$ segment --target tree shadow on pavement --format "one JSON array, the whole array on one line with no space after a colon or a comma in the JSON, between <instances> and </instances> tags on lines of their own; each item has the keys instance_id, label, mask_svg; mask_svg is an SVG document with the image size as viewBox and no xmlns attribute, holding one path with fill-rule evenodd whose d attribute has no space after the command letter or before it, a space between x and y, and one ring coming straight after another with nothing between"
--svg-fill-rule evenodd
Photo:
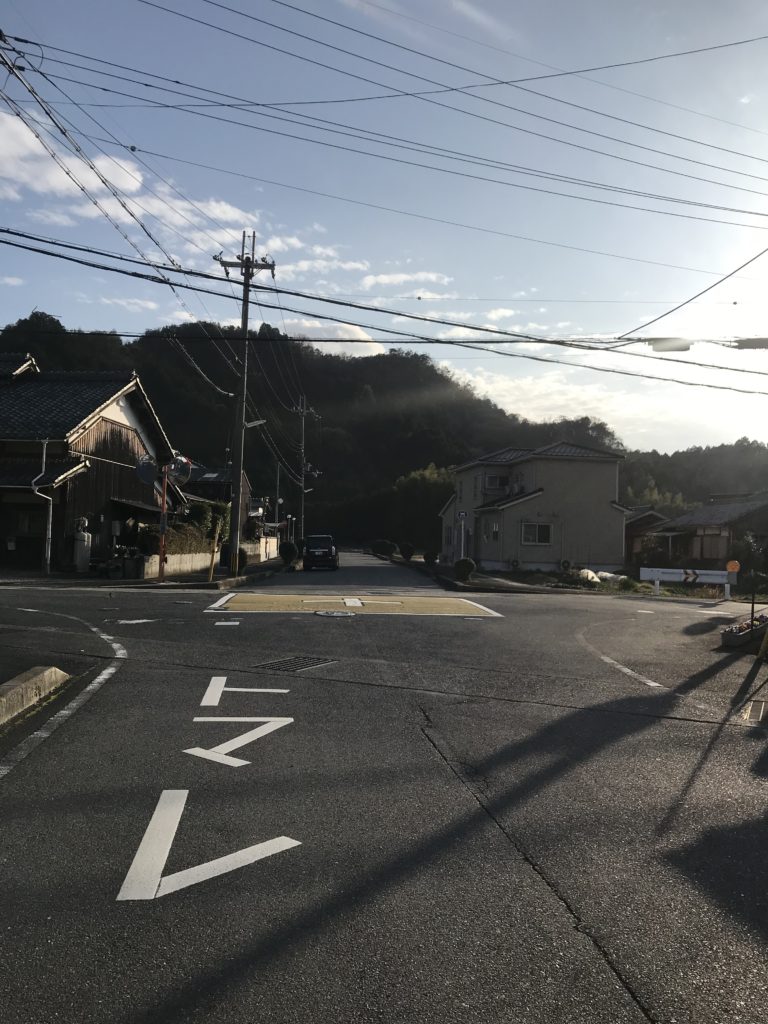
<instances>
[{"instance_id":1,"label":"tree shadow on pavement","mask_svg":"<svg viewBox=\"0 0 768 1024\"><path fill-rule=\"evenodd\" d=\"M549 723L525 739L511 743L470 766L472 774L481 777L492 771L512 766L525 772L514 784L492 799L481 799L471 788L464 791L464 803L470 802L472 808L448 824L424 836L394 856L348 882L334 894L310 906L270 932L254 938L251 943L229 954L226 960L202 970L185 986L158 996L158 1001L152 1008L136 1009L124 1024L173 1024L216 1004L224 992L249 981L281 955L303 944L315 942L333 919L363 909L371 901L430 868L461 841L483 829L498 827L498 819L576 768L627 739L649 729L674 710L679 698L671 690L661 694L624 697L572 712ZM449 767L451 761L427 724L423 732Z\"/></svg>"},{"instance_id":2,"label":"tree shadow on pavement","mask_svg":"<svg viewBox=\"0 0 768 1024\"><path fill-rule=\"evenodd\" d=\"M685 626L682 630L683 634L691 636L703 635L714 631L733 622L732 616L725 617L719 616L700 620Z\"/></svg>"}]
</instances>

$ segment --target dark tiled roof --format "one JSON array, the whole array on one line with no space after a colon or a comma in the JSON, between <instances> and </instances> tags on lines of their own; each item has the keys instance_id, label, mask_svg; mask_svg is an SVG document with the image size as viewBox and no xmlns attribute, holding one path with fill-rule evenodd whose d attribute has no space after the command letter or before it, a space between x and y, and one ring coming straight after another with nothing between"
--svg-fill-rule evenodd
<instances>
[{"instance_id":1,"label":"dark tiled roof","mask_svg":"<svg viewBox=\"0 0 768 1024\"><path fill-rule=\"evenodd\" d=\"M36 369L37 365L32 356L28 353L0 352L0 378L9 378L27 369Z\"/></svg>"},{"instance_id":2,"label":"dark tiled roof","mask_svg":"<svg viewBox=\"0 0 768 1024\"><path fill-rule=\"evenodd\" d=\"M41 460L17 460L7 459L0 461L0 488L30 488L32 481L40 474ZM83 464L79 458L57 461L48 461L44 476L36 482L38 487L49 486Z\"/></svg>"},{"instance_id":3,"label":"dark tiled roof","mask_svg":"<svg viewBox=\"0 0 768 1024\"><path fill-rule=\"evenodd\" d=\"M664 525L663 529L681 529L699 527L711 527L724 526L738 521L756 512L763 510L768 510L768 493L758 495L754 495L737 500L709 503L673 519Z\"/></svg>"},{"instance_id":4,"label":"dark tiled roof","mask_svg":"<svg viewBox=\"0 0 768 1024\"><path fill-rule=\"evenodd\" d=\"M613 452L565 442L558 442L534 449L509 448L502 449L486 454L476 459L457 467L458 471L477 465L501 465L524 461L534 458L559 458L615 461L624 457L621 453Z\"/></svg>"},{"instance_id":5,"label":"dark tiled roof","mask_svg":"<svg viewBox=\"0 0 768 1024\"><path fill-rule=\"evenodd\" d=\"M107 403L134 379L131 373L50 371L41 373L25 374L16 379L0 380L0 439L64 439L73 429Z\"/></svg>"},{"instance_id":6,"label":"dark tiled roof","mask_svg":"<svg viewBox=\"0 0 768 1024\"><path fill-rule=\"evenodd\" d=\"M624 458L621 453L563 442L558 442L551 445L536 449L535 456L566 458L604 459L613 461Z\"/></svg>"}]
</instances>

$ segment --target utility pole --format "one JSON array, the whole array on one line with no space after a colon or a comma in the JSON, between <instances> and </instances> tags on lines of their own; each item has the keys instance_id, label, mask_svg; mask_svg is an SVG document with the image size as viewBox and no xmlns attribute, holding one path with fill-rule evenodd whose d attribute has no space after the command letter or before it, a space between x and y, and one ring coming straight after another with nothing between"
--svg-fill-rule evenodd
<instances>
[{"instance_id":1,"label":"utility pole","mask_svg":"<svg viewBox=\"0 0 768 1024\"><path fill-rule=\"evenodd\" d=\"M300 503L300 516L299 523L300 539L305 538L305 469L306 465L305 458L305 419L307 410L306 405L306 396L302 394L300 398L299 415L300 413L300 461L301 492Z\"/></svg>"},{"instance_id":2,"label":"utility pole","mask_svg":"<svg viewBox=\"0 0 768 1024\"><path fill-rule=\"evenodd\" d=\"M246 232L243 231L240 257L235 260L224 260L220 255L213 258L222 265L229 278L229 268L238 268L243 279L241 320L242 342L241 373L238 390L233 438L234 446L234 457L232 465L233 489L230 519L230 551L229 566L231 575L238 576L242 521L242 482L244 467L244 447L246 423L249 304L251 282L255 273L263 269L270 270L274 279L275 263L266 259L256 260L255 255L255 232L251 232L251 253L246 255Z\"/></svg>"},{"instance_id":3,"label":"utility pole","mask_svg":"<svg viewBox=\"0 0 768 1024\"><path fill-rule=\"evenodd\" d=\"M275 509L274 513L275 517L275 533L278 540L278 547L280 543L280 529L279 525L280 519L280 462L278 459L276 469L276 481L275 504Z\"/></svg>"}]
</instances>

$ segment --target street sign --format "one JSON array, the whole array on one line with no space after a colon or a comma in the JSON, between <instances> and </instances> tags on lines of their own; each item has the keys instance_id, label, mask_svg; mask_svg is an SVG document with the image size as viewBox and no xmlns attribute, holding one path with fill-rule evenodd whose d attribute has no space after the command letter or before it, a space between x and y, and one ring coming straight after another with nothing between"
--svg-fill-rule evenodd
<instances>
[{"instance_id":1,"label":"street sign","mask_svg":"<svg viewBox=\"0 0 768 1024\"><path fill-rule=\"evenodd\" d=\"M736 573L722 570L681 569L665 568L648 568L642 567L640 571L640 579L644 581L675 582L679 583L721 585L736 583Z\"/></svg>"},{"instance_id":2,"label":"street sign","mask_svg":"<svg viewBox=\"0 0 768 1024\"><path fill-rule=\"evenodd\" d=\"M459 511L457 514L457 518L460 519L464 519L468 516L466 511Z\"/></svg>"},{"instance_id":3,"label":"street sign","mask_svg":"<svg viewBox=\"0 0 768 1024\"><path fill-rule=\"evenodd\" d=\"M726 568L728 572L738 573L741 569L741 565L739 561L734 559L726 563Z\"/></svg>"}]
</instances>

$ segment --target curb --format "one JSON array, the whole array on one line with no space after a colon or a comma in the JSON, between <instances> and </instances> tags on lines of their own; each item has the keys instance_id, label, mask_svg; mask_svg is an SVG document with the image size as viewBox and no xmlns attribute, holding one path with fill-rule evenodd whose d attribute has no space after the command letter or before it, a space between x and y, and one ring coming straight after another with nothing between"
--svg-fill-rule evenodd
<instances>
[{"instance_id":1,"label":"curb","mask_svg":"<svg viewBox=\"0 0 768 1024\"><path fill-rule=\"evenodd\" d=\"M5 725L30 708L39 703L69 680L71 676L54 666L36 666L18 675L0 686L0 726Z\"/></svg>"}]
</instances>

